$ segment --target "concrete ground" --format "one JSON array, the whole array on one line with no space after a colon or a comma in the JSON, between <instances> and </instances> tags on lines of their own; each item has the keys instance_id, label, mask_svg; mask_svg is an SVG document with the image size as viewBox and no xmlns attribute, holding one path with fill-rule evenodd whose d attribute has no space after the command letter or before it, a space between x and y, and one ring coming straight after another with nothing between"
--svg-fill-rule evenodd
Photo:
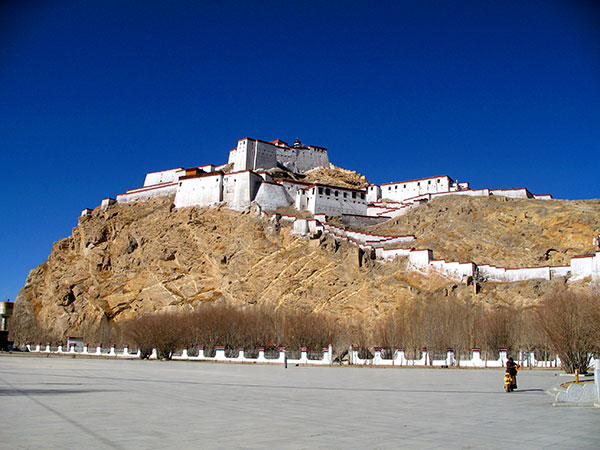
<instances>
[{"instance_id":1,"label":"concrete ground","mask_svg":"<svg viewBox=\"0 0 600 450\"><path fill-rule=\"evenodd\" d=\"M0 448L120 448L401 448L600 448L600 408L553 408L552 399L544 390L567 380L556 371L540 370L522 370L518 378L519 392L503 393L503 374L501 370L322 367L293 367L204 363L70 358L66 357L0 356Z\"/></svg>"}]
</instances>

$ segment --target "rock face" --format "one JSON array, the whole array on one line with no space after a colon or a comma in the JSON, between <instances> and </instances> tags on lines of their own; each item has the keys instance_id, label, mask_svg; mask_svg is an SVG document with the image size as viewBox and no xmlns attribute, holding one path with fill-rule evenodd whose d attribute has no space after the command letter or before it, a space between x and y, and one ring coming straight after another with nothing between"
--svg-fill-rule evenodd
<instances>
[{"instance_id":1,"label":"rock face","mask_svg":"<svg viewBox=\"0 0 600 450\"><path fill-rule=\"evenodd\" d=\"M119 322L145 312L161 310L185 310L205 302L224 300L241 305L258 305L268 308L297 308L331 313L343 320L358 320L365 325L406 301L442 296L470 298L487 303L528 304L566 280L536 281L499 285L487 283L474 295L473 287L452 282L437 276L426 277L406 270L403 259L381 265L354 246L337 242L330 238L304 239L291 236L291 226L250 213L241 213L221 208L188 208L175 210L171 199L161 199L142 203L113 206L106 210L98 208L90 216L81 218L72 235L55 243L47 261L31 271L15 302L13 321L13 339L31 339L30 329L36 322L59 338L71 335L84 335L87 328L111 321ZM599 224L599 202L550 202L446 197L379 228L417 234L416 248L433 247L438 257L517 265L563 262L571 254L585 252L591 242L591 223Z\"/></svg>"},{"instance_id":2,"label":"rock face","mask_svg":"<svg viewBox=\"0 0 600 450\"><path fill-rule=\"evenodd\" d=\"M597 251L591 240L600 233L600 199L576 201L556 200L512 199L501 197L475 197L447 196L434 199L425 205L410 211L405 215L375 226L376 231L397 234L413 234L417 236L419 248L429 248L434 250L435 257L456 261L473 261L479 264L488 264L505 267L532 267L548 265L568 265L571 257Z\"/></svg>"}]
</instances>

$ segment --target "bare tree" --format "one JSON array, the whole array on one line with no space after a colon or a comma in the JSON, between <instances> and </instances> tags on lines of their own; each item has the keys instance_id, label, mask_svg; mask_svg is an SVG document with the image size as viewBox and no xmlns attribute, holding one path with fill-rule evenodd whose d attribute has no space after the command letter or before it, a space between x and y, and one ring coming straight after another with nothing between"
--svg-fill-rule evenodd
<instances>
[{"instance_id":1,"label":"bare tree","mask_svg":"<svg viewBox=\"0 0 600 450\"><path fill-rule=\"evenodd\" d=\"M546 296L535 310L535 325L545 337L551 348L558 353L563 365L563 369L569 373L577 369L581 372L586 372L589 366L592 352L600 352L600 297L590 291L580 292L565 289Z\"/></svg>"}]
</instances>

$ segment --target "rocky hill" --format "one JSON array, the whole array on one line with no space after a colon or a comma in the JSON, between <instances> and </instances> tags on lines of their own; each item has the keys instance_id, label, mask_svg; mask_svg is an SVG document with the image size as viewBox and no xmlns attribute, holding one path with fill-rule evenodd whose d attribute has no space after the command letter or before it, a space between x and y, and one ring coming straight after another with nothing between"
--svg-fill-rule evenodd
<instances>
[{"instance_id":1,"label":"rocky hill","mask_svg":"<svg viewBox=\"0 0 600 450\"><path fill-rule=\"evenodd\" d=\"M270 169L267 171L275 180L290 179L307 183L319 183L334 186L349 188L359 189L367 187L370 183L366 177L354 171L338 167L332 164L327 168L320 168L314 169L303 174L297 174L280 168Z\"/></svg>"},{"instance_id":2,"label":"rocky hill","mask_svg":"<svg viewBox=\"0 0 600 450\"><path fill-rule=\"evenodd\" d=\"M418 248L432 248L436 257L454 261L473 261L479 264L488 264L506 267L533 267L547 265L568 265L571 257L593 252L598 249L592 244L593 236L600 234L600 199L575 201L559 200L511 199L504 197L482 197L446 196L437 198L426 204L410 211L405 215L386 222L373 228L379 232L398 234L415 234L418 239Z\"/></svg>"},{"instance_id":3,"label":"rocky hill","mask_svg":"<svg viewBox=\"0 0 600 450\"><path fill-rule=\"evenodd\" d=\"M291 236L291 226L249 212L241 213L222 208L188 208L175 210L171 198L140 203L112 206L108 210L96 209L91 216L81 218L72 235L54 244L49 260L32 270L16 300L12 327L16 338L23 337L36 322L60 337L82 334L83 330L107 320L118 322L147 311L188 309L202 303L226 300L239 305L259 305L269 308L287 308L329 312L344 320L356 320L366 324L407 301L442 296L469 298L488 304L529 304L566 281L562 279L504 284L485 283L475 295L473 287L434 276L427 277L405 270L405 260L384 264L371 260L354 246L337 243L327 236L307 240ZM378 227L381 231L417 234L416 248L434 248L438 257L515 266L563 263L572 255L591 250L592 230L597 232L600 221L600 202L596 200L576 202L445 197Z\"/></svg>"}]
</instances>

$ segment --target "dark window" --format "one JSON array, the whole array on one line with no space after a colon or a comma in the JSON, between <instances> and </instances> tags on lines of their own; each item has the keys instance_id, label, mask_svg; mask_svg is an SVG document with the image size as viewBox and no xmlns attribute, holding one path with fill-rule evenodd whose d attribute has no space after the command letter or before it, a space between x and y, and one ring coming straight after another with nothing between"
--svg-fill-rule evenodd
<instances>
[{"instance_id":1,"label":"dark window","mask_svg":"<svg viewBox=\"0 0 600 450\"><path fill-rule=\"evenodd\" d=\"M343 194L344 199L345 198L347 198L347 194L345 191Z\"/></svg>"},{"instance_id":2,"label":"dark window","mask_svg":"<svg viewBox=\"0 0 600 450\"><path fill-rule=\"evenodd\" d=\"M404 183L403 188L406 188L406 184L405 185Z\"/></svg>"},{"instance_id":3,"label":"dark window","mask_svg":"<svg viewBox=\"0 0 600 450\"><path fill-rule=\"evenodd\" d=\"M361 193L361 199L365 200L363 199L365 199L365 194L363 193Z\"/></svg>"},{"instance_id":4,"label":"dark window","mask_svg":"<svg viewBox=\"0 0 600 450\"><path fill-rule=\"evenodd\" d=\"M319 187L318 189L318 193L321 194L323 194L323 188Z\"/></svg>"},{"instance_id":5,"label":"dark window","mask_svg":"<svg viewBox=\"0 0 600 450\"><path fill-rule=\"evenodd\" d=\"M337 198L339 193L338 191L334 191L334 194Z\"/></svg>"},{"instance_id":6,"label":"dark window","mask_svg":"<svg viewBox=\"0 0 600 450\"><path fill-rule=\"evenodd\" d=\"M329 188L326 188L325 190L325 194L328 195L330 195L331 192Z\"/></svg>"},{"instance_id":7,"label":"dark window","mask_svg":"<svg viewBox=\"0 0 600 450\"><path fill-rule=\"evenodd\" d=\"M354 192L352 192L352 198L356 198L356 193Z\"/></svg>"},{"instance_id":8,"label":"dark window","mask_svg":"<svg viewBox=\"0 0 600 450\"><path fill-rule=\"evenodd\" d=\"M429 180L428 182L429 186L431 184L431 180Z\"/></svg>"}]
</instances>

